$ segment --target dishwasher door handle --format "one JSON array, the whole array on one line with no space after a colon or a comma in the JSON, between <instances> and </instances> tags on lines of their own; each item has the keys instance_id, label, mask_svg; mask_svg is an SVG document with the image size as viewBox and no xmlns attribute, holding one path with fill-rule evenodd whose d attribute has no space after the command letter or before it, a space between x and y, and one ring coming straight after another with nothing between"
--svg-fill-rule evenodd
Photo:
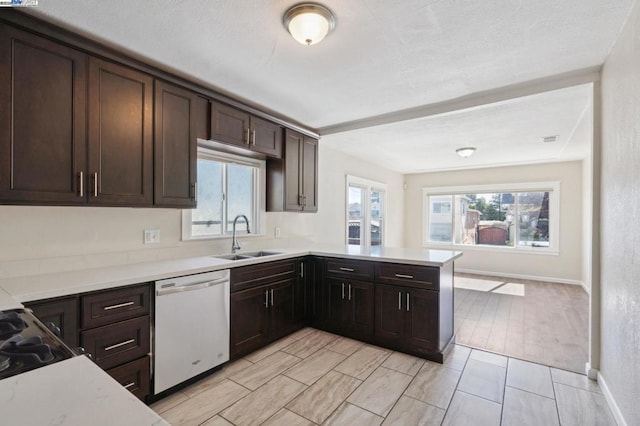
<instances>
[{"instance_id":1,"label":"dishwasher door handle","mask_svg":"<svg viewBox=\"0 0 640 426\"><path fill-rule=\"evenodd\" d=\"M229 280L226 278L222 278L220 279L212 280L210 281L191 284L179 286L168 286L167 288L163 288L156 291L156 296L160 296L172 294L181 292L192 291L207 288L215 285L224 283Z\"/></svg>"}]
</instances>

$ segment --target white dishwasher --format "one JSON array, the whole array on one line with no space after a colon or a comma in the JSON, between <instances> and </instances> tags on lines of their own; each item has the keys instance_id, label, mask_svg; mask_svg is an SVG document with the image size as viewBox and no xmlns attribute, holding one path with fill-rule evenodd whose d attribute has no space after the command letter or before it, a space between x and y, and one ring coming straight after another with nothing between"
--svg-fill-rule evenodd
<instances>
[{"instance_id":1,"label":"white dishwasher","mask_svg":"<svg viewBox=\"0 0 640 426\"><path fill-rule=\"evenodd\" d=\"M229 269L159 281L155 282L155 310L154 345L153 357L154 361L154 396L168 389L229 360L230 306L230 298Z\"/></svg>"}]
</instances>

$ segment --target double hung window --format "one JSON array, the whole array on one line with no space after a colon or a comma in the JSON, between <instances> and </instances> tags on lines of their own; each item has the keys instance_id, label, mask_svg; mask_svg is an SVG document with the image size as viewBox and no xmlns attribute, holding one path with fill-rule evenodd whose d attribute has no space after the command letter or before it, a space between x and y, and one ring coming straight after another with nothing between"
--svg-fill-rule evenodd
<instances>
[{"instance_id":1,"label":"double hung window","mask_svg":"<svg viewBox=\"0 0 640 426\"><path fill-rule=\"evenodd\" d=\"M378 246L383 246L385 234L386 185L381 183L351 176L347 176L347 244L365 247Z\"/></svg>"}]
</instances>

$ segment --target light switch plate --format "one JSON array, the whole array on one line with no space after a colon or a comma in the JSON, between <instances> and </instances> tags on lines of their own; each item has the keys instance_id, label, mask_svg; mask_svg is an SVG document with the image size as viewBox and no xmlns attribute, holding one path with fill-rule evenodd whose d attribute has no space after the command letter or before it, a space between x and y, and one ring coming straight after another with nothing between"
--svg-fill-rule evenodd
<instances>
[{"instance_id":1,"label":"light switch plate","mask_svg":"<svg viewBox=\"0 0 640 426\"><path fill-rule=\"evenodd\" d=\"M144 230L144 244L158 244L160 241L160 230L154 229L156 230Z\"/></svg>"},{"instance_id":2,"label":"light switch plate","mask_svg":"<svg viewBox=\"0 0 640 426\"><path fill-rule=\"evenodd\" d=\"M274 230L274 237L276 238L280 238L280 227L278 226L276 226Z\"/></svg>"}]
</instances>

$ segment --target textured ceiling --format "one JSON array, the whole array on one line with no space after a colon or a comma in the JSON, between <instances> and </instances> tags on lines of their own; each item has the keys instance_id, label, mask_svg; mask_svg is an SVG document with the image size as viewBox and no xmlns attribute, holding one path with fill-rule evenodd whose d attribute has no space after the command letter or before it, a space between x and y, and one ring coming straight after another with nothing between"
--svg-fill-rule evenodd
<instances>
[{"instance_id":1,"label":"textured ceiling","mask_svg":"<svg viewBox=\"0 0 640 426\"><path fill-rule=\"evenodd\" d=\"M615 40L634 0L498 0L486 1L464 0L321 0L337 15L337 28L322 43L308 48L294 41L281 24L283 12L296 0L164 0L142 1L118 0L41 0L33 13L137 54L165 67L284 115L313 128L320 128L442 101L602 64ZM416 131L411 123L407 128L397 127L397 131Z\"/></svg>"}]
</instances>

